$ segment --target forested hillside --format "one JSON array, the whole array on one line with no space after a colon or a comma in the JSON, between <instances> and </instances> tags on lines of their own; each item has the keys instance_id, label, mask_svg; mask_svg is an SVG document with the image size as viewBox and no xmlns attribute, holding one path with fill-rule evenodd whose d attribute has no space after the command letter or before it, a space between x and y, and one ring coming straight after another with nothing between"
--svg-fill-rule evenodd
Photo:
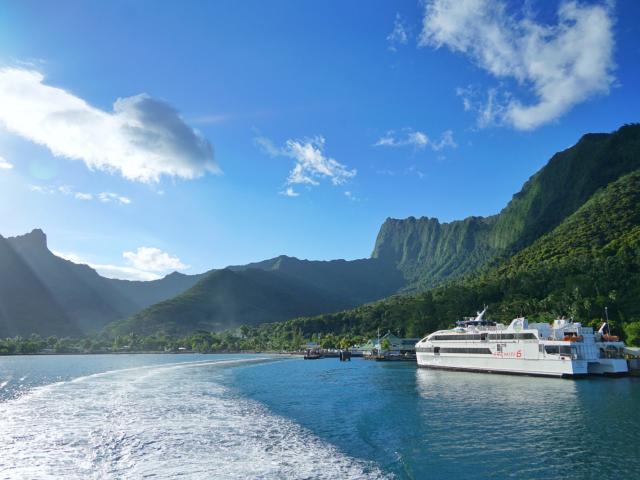
<instances>
[{"instance_id":1,"label":"forested hillside","mask_svg":"<svg viewBox=\"0 0 640 480\"><path fill-rule=\"evenodd\" d=\"M259 318L260 323L285 320L293 317L343 309L351 305L348 299L300 281L285 274L252 268L236 271L225 269L212 272L190 289L178 296L152 306L124 321L118 322L109 328L114 334L126 334L133 332L139 335L148 335L159 331L170 335L184 335L196 330L219 331L236 327L242 324L256 324Z\"/></svg>"}]
</instances>

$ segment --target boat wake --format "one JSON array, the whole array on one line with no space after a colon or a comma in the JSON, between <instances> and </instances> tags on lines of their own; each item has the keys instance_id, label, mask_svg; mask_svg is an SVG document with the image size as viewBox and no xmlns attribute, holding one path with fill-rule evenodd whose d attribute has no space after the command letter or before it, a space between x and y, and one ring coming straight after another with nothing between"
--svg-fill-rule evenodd
<instances>
[{"instance_id":1,"label":"boat wake","mask_svg":"<svg viewBox=\"0 0 640 480\"><path fill-rule=\"evenodd\" d=\"M237 360L193 362L137 368L100 373L41 387L19 398L0 404L0 478L139 478L149 476L156 478L354 478L384 478L384 474L372 464L348 456L289 419L274 414L261 404L242 396L218 381L226 368L263 359L241 359Z\"/></svg>"}]
</instances>

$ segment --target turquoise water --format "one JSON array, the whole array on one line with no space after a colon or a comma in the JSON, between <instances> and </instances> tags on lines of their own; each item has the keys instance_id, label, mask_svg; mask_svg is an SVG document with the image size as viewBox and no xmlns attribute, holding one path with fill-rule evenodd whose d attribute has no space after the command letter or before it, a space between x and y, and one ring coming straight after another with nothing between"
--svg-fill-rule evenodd
<instances>
[{"instance_id":1,"label":"turquoise water","mask_svg":"<svg viewBox=\"0 0 640 480\"><path fill-rule=\"evenodd\" d=\"M262 478L466 478L597 479L640 478L640 379L592 379L577 381L420 370L411 364L366 362L358 359L343 364L334 359L308 361L263 355L98 355L70 356L0 357L0 478Z\"/></svg>"}]
</instances>

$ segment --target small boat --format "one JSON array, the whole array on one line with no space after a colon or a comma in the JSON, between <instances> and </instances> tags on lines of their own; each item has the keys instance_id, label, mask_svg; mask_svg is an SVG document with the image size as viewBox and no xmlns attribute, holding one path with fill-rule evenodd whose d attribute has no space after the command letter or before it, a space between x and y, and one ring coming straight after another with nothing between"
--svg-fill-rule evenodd
<instances>
[{"instance_id":1,"label":"small boat","mask_svg":"<svg viewBox=\"0 0 640 480\"><path fill-rule=\"evenodd\" d=\"M314 351L308 350L304 356L303 358L306 360L312 360L319 359L323 358L323 354L319 351Z\"/></svg>"}]
</instances>

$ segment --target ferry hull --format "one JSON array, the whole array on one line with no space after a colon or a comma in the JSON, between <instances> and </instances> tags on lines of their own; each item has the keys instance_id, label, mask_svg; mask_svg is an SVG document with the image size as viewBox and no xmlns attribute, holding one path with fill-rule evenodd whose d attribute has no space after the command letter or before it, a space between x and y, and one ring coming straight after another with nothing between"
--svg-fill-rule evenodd
<instances>
[{"instance_id":1,"label":"ferry hull","mask_svg":"<svg viewBox=\"0 0 640 480\"><path fill-rule=\"evenodd\" d=\"M589 374L587 361L569 359L561 360L552 360L538 359L534 360L476 357L460 357L430 354L426 353L418 353L417 362L419 367L436 369L520 375L553 377L560 378L577 378L584 377Z\"/></svg>"},{"instance_id":2,"label":"ferry hull","mask_svg":"<svg viewBox=\"0 0 640 480\"><path fill-rule=\"evenodd\" d=\"M600 358L597 363L589 363L588 368L590 374L609 376L624 376L629 373L628 364L626 359L608 358Z\"/></svg>"}]
</instances>

